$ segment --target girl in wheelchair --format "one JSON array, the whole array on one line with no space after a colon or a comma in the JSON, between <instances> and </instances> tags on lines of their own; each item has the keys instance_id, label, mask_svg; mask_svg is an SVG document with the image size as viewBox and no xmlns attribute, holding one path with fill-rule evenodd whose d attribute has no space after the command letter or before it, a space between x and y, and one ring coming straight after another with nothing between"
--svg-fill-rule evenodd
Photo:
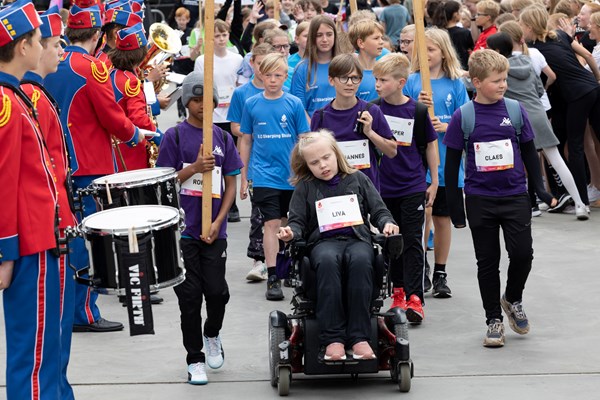
<instances>
[{"instance_id":1,"label":"girl in wheelchair","mask_svg":"<svg viewBox=\"0 0 600 400\"><path fill-rule=\"evenodd\" d=\"M288 226L280 228L278 238L286 242L295 238L306 240L309 250L311 266L315 271L317 292L316 316L320 330L319 340L324 350L324 359L329 361L346 360L346 348L352 349L353 359L372 359L376 357L368 341L370 336L370 306L373 287L373 266L374 260L369 222L387 236L398 233L399 228L369 178L349 165L331 133L325 130L305 134L293 149L291 159L293 175L291 180L295 188L290 204ZM343 289L342 276L344 276L345 289Z\"/></svg>"}]
</instances>

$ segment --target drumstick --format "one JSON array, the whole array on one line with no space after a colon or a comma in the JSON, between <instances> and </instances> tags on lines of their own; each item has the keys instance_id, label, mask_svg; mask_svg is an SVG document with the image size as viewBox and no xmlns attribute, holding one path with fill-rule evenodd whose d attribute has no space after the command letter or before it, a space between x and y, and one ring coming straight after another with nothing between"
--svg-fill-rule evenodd
<instances>
[{"instance_id":1,"label":"drumstick","mask_svg":"<svg viewBox=\"0 0 600 400\"><path fill-rule=\"evenodd\" d=\"M110 205L112 205L112 199L109 187L108 180L105 180L106 191L107 195L108 203Z\"/></svg>"},{"instance_id":2,"label":"drumstick","mask_svg":"<svg viewBox=\"0 0 600 400\"><path fill-rule=\"evenodd\" d=\"M134 231L134 227L130 227L129 229L128 236L129 252L132 253L139 253L139 248L138 243L137 236Z\"/></svg>"},{"instance_id":3,"label":"drumstick","mask_svg":"<svg viewBox=\"0 0 600 400\"><path fill-rule=\"evenodd\" d=\"M117 154L120 162L123 169L123 171L127 171L127 167L126 167L124 159L116 138L113 135L112 139L113 143L113 147L114 147Z\"/></svg>"}]
</instances>

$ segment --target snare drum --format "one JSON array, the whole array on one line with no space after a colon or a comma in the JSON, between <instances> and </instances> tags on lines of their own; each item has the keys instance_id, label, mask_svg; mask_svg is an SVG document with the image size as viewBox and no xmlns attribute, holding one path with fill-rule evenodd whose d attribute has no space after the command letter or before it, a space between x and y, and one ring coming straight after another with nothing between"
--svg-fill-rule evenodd
<instances>
[{"instance_id":1,"label":"snare drum","mask_svg":"<svg viewBox=\"0 0 600 400\"><path fill-rule=\"evenodd\" d=\"M89 275L94 287L99 293L125 295L125 284L128 274L124 269L122 258L129 250L129 236L132 229L140 245L139 256L144 258L150 272L148 282L152 291L176 285L184 281L185 273L179 243L183 222L183 218L178 210L172 207L151 205L116 208L98 212L84 219L79 227L84 236L89 254L90 264Z\"/></svg>"},{"instance_id":2,"label":"snare drum","mask_svg":"<svg viewBox=\"0 0 600 400\"><path fill-rule=\"evenodd\" d=\"M179 209L179 185L175 168L148 168L123 172L105 176L93 180L91 186L98 211L119 207L135 205L157 205L170 206Z\"/></svg>"}]
</instances>

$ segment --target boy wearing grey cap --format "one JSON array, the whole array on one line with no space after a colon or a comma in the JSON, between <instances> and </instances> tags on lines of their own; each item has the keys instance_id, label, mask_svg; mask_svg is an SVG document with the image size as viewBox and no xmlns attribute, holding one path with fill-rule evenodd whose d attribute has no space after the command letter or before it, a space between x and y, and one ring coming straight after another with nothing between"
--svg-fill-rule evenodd
<instances>
[{"instance_id":1,"label":"boy wearing grey cap","mask_svg":"<svg viewBox=\"0 0 600 400\"><path fill-rule=\"evenodd\" d=\"M179 304L184 347L187 351L188 383L202 385L208 383L204 363L214 369L220 368L225 360L219 333L224 319L225 307L229 299L228 285L225 279L226 250L227 246L226 236L227 215L236 193L236 177L240 172L242 164L233 140L228 133L213 125L213 147L211 155L203 155L203 75L194 71L184 79L182 86L182 102L188 110L188 119L165 132L156 166L176 168L181 185L180 196L181 205L185 212L185 229L182 234L181 244L186 272L186 280L174 288ZM212 188L206 188L212 198L212 220L208 236L202 236L202 173L212 171ZM203 298L206 302L206 319L202 328L201 310ZM218 97L214 89L213 100L217 106ZM206 346L206 355L202 350Z\"/></svg>"}]
</instances>

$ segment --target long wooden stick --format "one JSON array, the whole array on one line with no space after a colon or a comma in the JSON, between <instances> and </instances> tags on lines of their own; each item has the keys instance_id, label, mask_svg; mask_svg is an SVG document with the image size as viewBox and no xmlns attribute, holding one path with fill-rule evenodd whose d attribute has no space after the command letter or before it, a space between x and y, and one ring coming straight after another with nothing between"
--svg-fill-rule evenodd
<instances>
[{"instance_id":1,"label":"long wooden stick","mask_svg":"<svg viewBox=\"0 0 600 400\"><path fill-rule=\"evenodd\" d=\"M424 91L430 96L432 96L432 91L429 67L426 41L425 34L425 25L424 18L425 0L413 0L413 8L415 23L415 43L413 49L413 53L416 49L418 57L420 74L421 75L422 91ZM428 113L431 118L435 117L434 109L433 105L428 107ZM437 147L437 141L433 141L436 148L436 152L439 165L439 151Z\"/></svg>"},{"instance_id":2,"label":"long wooden stick","mask_svg":"<svg viewBox=\"0 0 600 400\"><path fill-rule=\"evenodd\" d=\"M204 32L204 64L203 121L203 147L204 155L208 155L212 154L213 144L213 81L214 59L214 0L206 0L205 5ZM203 172L202 194L202 236L208 237L212 220L212 171ZM199 1L200 15L202 15L202 1Z\"/></svg>"},{"instance_id":3,"label":"long wooden stick","mask_svg":"<svg viewBox=\"0 0 600 400\"><path fill-rule=\"evenodd\" d=\"M338 30L341 31L343 25L342 24L343 9L345 6L346 2L345 0L341 0L340 3L338 13L336 17L336 25Z\"/></svg>"},{"instance_id":4,"label":"long wooden stick","mask_svg":"<svg viewBox=\"0 0 600 400\"><path fill-rule=\"evenodd\" d=\"M350 0L350 4L351 14L353 14L358 10L357 5L357 0Z\"/></svg>"},{"instance_id":5,"label":"long wooden stick","mask_svg":"<svg viewBox=\"0 0 600 400\"><path fill-rule=\"evenodd\" d=\"M280 0L274 0L274 19L278 22L276 23L280 23Z\"/></svg>"}]
</instances>

